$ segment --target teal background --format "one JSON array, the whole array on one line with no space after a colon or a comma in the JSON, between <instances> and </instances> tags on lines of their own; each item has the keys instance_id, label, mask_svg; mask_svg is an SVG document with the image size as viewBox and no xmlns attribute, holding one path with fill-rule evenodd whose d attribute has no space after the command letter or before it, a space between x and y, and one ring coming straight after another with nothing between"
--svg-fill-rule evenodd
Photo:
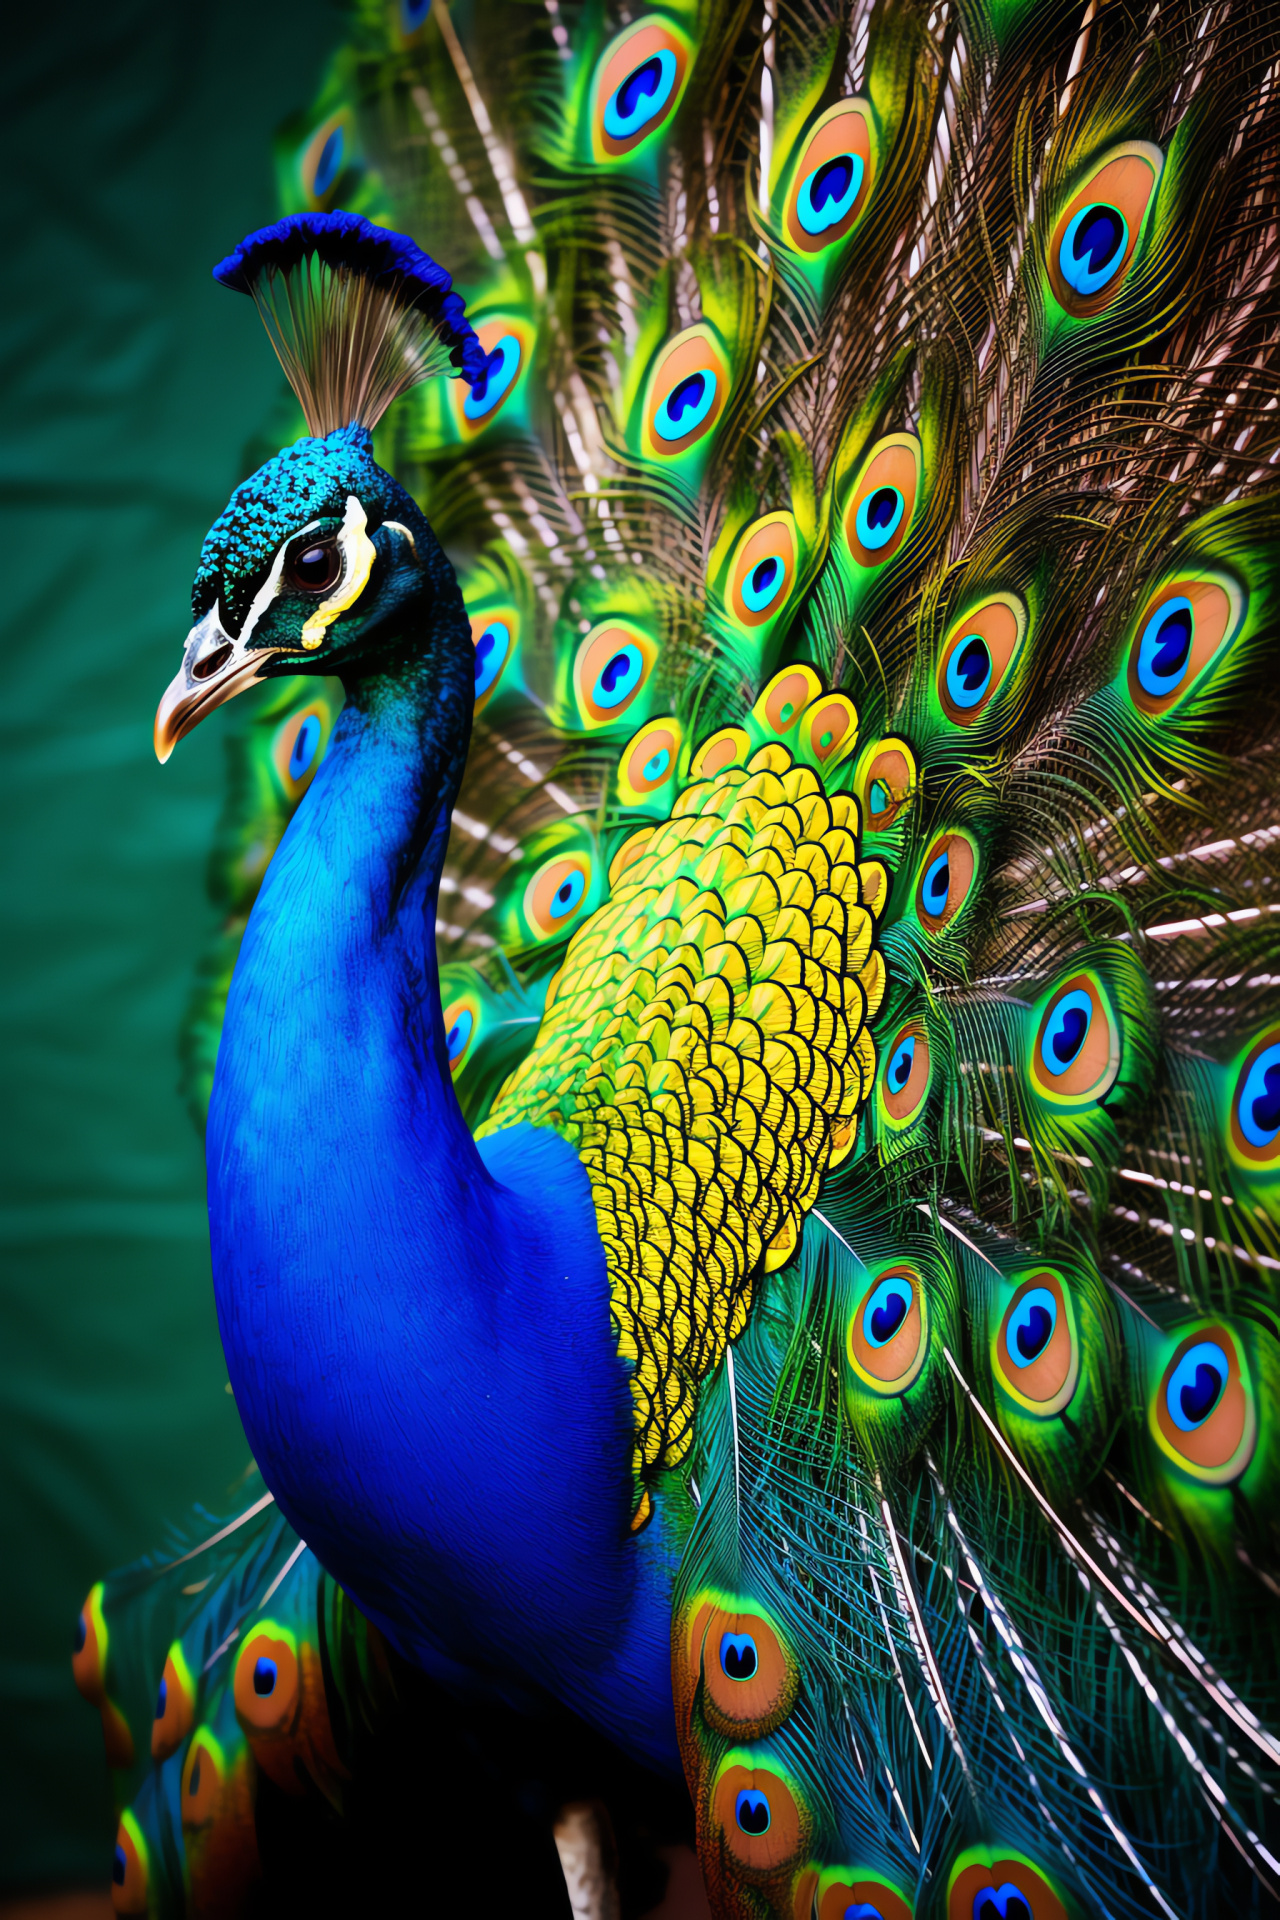
<instances>
[{"instance_id":1,"label":"teal background","mask_svg":"<svg viewBox=\"0 0 1280 1920\"><path fill-rule=\"evenodd\" d=\"M205 8L120 0L105 8L75 0L8 19L0 109L4 159L0 541L3 619L0 713L0 1130L0 1888L107 1883L113 1827L97 1717L73 1692L69 1663L71 1624L91 1580L148 1547L197 1497L218 1506L247 1460L219 1350L209 1281L200 1147L176 1092L175 1038L196 955L212 924L202 881L223 771L219 715L160 769L151 752L151 718L189 625L189 585L202 535L242 472L242 449L276 403L281 381L251 306L214 286L208 270L247 230L275 216L270 140L275 123L310 97L341 22L317 0L224 0Z\"/></svg>"}]
</instances>

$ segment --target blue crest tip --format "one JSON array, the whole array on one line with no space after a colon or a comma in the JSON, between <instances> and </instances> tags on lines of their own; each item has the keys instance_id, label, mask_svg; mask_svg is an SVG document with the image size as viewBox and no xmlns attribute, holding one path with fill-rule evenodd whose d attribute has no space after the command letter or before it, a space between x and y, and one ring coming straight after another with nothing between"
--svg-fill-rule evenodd
<instances>
[{"instance_id":1,"label":"blue crest tip","mask_svg":"<svg viewBox=\"0 0 1280 1920\"><path fill-rule=\"evenodd\" d=\"M419 310L435 325L443 342L448 346L455 369L473 387L485 377L488 359L466 317L463 299L452 291L451 275L407 236L376 225L360 214L339 210L293 214L250 234L213 269L213 277L223 286L252 295L256 279L269 268L287 271L309 254L317 254L330 265L347 267L365 276L372 284L393 283L406 304Z\"/></svg>"}]
</instances>

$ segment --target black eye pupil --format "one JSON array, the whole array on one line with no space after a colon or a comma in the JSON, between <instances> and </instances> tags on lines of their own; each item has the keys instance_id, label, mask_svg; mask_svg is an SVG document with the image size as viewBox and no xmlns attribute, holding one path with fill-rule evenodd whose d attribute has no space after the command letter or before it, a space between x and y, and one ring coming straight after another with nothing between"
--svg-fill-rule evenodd
<instances>
[{"instance_id":1,"label":"black eye pupil","mask_svg":"<svg viewBox=\"0 0 1280 1920\"><path fill-rule=\"evenodd\" d=\"M299 583L307 587L320 588L328 586L336 576L336 556L330 546L317 545L305 549L293 559L293 572Z\"/></svg>"}]
</instances>

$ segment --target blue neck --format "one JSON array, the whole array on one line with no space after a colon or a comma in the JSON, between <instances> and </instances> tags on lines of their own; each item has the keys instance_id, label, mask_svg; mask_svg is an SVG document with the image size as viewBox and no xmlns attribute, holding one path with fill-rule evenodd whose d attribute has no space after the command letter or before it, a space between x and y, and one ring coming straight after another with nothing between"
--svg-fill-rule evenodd
<instances>
[{"instance_id":1,"label":"blue neck","mask_svg":"<svg viewBox=\"0 0 1280 1920\"><path fill-rule=\"evenodd\" d=\"M638 1541L629 1536L631 1401L610 1328L607 1278L586 1177L571 1148L552 1133L520 1127L476 1147L452 1094L438 990L434 932L437 887L469 729L471 649L460 602L438 608L424 644L397 669L354 682L325 761L271 865L248 927L228 1003L208 1126L209 1207L217 1308L234 1394L258 1463L289 1520L394 1645L441 1677L554 1693L643 1759L676 1767L669 1670L670 1551L656 1525Z\"/></svg>"}]
</instances>

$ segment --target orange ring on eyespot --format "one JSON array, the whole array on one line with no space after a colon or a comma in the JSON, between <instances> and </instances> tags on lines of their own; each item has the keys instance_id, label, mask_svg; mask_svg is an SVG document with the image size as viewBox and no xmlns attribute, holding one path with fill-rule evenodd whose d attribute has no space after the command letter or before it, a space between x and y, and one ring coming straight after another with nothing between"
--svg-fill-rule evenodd
<instances>
[{"instance_id":1,"label":"orange ring on eyespot","mask_svg":"<svg viewBox=\"0 0 1280 1920\"><path fill-rule=\"evenodd\" d=\"M872 1878L858 1867L825 1868L820 1879L817 1904L817 1920L845 1920L850 1908L865 1905L877 1911L884 1920L913 1920L913 1907L905 1897L878 1877ZM809 1920L809 1911L806 1907L803 1920Z\"/></svg>"},{"instance_id":2,"label":"orange ring on eyespot","mask_svg":"<svg viewBox=\"0 0 1280 1920\"><path fill-rule=\"evenodd\" d=\"M207 1727L200 1727L195 1733L183 1765L180 1796L181 1822L184 1829L197 1829L210 1825L216 1820L221 1802L226 1769L225 1757L221 1745Z\"/></svg>"},{"instance_id":3,"label":"orange ring on eyespot","mask_svg":"<svg viewBox=\"0 0 1280 1920\"><path fill-rule=\"evenodd\" d=\"M1187 575L1168 580L1150 598L1137 620L1125 670L1130 698L1141 712L1155 718L1170 710L1186 696L1228 639L1239 629L1245 608L1244 591L1228 576Z\"/></svg>"},{"instance_id":4,"label":"orange ring on eyespot","mask_svg":"<svg viewBox=\"0 0 1280 1920\"><path fill-rule=\"evenodd\" d=\"M916 890L916 910L921 924L929 933L938 933L944 930L970 897L978 869L977 849L968 836L961 831L949 831L936 836L929 846L921 863Z\"/></svg>"},{"instance_id":5,"label":"orange ring on eyespot","mask_svg":"<svg viewBox=\"0 0 1280 1920\"><path fill-rule=\"evenodd\" d=\"M895 1396L907 1390L916 1380L926 1358L928 1342L927 1302L921 1273L909 1263L897 1263L874 1275L860 1297L848 1326L845 1351L851 1368L859 1380L880 1396Z\"/></svg>"},{"instance_id":6,"label":"orange ring on eyespot","mask_svg":"<svg viewBox=\"0 0 1280 1920\"><path fill-rule=\"evenodd\" d=\"M847 758L856 748L858 733L858 714L853 702L842 693L828 693L812 703L804 712L801 722L801 740L822 767L834 767Z\"/></svg>"},{"instance_id":7,"label":"orange ring on eyespot","mask_svg":"<svg viewBox=\"0 0 1280 1920\"><path fill-rule=\"evenodd\" d=\"M905 742L888 738L869 749L859 767L856 785L866 831L878 833L888 831L914 796L916 773L914 757Z\"/></svg>"},{"instance_id":8,"label":"orange ring on eyespot","mask_svg":"<svg viewBox=\"0 0 1280 1920\"><path fill-rule=\"evenodd\" d=\"M1056 1102L1075 1103L1097 1099L1111 1087L1119 1072L1121 1046L1119 1029L1106 998L1086 972L1073 975L1055 989L1038 1024L1031 1053L1031 1073L1038 1092ZM1051 1059L1055 1062L1053 1070L1045 1062Z\"/></svg>"},{"instance_id":9,"label":"orange ring on eyespot","mask_svg":"<svg viewBox=\"0 0 1280 1920\"><path fill-rule=\"evenodd\" d=\"M1054 295L1065 312L1076 318L1094 317L1115 300L1130 272L1143 224L1165 162L1160 149L1148 142L1126 142L1100 161L1074 193L1055 222L1048 250L1048 275ZM1064 267L1065 250L1074 256L1073 230L1079 217L1095 206L1104 209L1124 224L1123 244L1118 258L1106 263L1106 280L1094 288L1089 283L1095 276L1086 273L1080 286L1069 284ZM1076 264L1083 270L1084 257ZM1086 258L1095 259L1091 249Z\"/></svg>"},{"instance_id":10,"label":"orange ring on eyespot","mask_svg":"<svg viewBox=\"0 0 1280 1920\"><path fill-rule=\"evenodd\" d=\"M575 656L573 672L574 690L579 712L591 727L617 726L638 699L651 677L658 655L657 642L634 623L617 617L597 623L581 641Z\"/></svg>"},{"instance_id":11,"label":"orange ring on eyespot","mask_svg":"<svg viewBox=\"0 0 1280 1920\"><path fill-rule=\"evenodd\" d=\"M531 878L526 888L523 901L524 917L537 938L555 938L567 929L580 910L590 891L592 875L591 860L585 852L558 856L546 862Z\"/></svg>"},{"instance_id":12,"label":"orange ring on eyespot","mask_svg":"<svg viewBox=\"0 0 1280 1920\"><path fill-rule=\"evenodd\" d=\"M536 341L536 332L523 315L497 315L475 323L475 332L482 350L493 362L482 391L478 393L464 381L448 382L449 399L457 431L463 440L470 440L485 430L504 412L526 379Z\"/></svg>"},{"instance_id":13,"label":"orange ring on eyespot","mask_svg":"<svg viewBox=\"0 0 1280 1920\"><path fill-rule=\"evenodd\" d=\"M295 713L287 717L278 729L271 746L272 765L286 798L296 804L308 788L324 756L333 723L331 710L326 702L312 701Z\"/></svg>"},{"instance_id":14,"label":"orange ring on eyespot","mask_svg":"<svg viewBox=\"0 0 1280 1920\"><path fill-rule=\"evenodd\" d=\"M844 511L843 524L850 553L855 563L869 570L879 567L894 557L908 537L918 501L923 470L921 445L915 435L892 435L880 441L872 451L861 472Z\"/></svg>"},{"instance_id":15,"label":"orange ring on eyespot","mask_svg":"<svg viewBox=\"0 0 1280 1920\"><path fill-rule=\"evenodd\" d=\"M480 1027L482 1011L478 997L473 994L465 994L452 1000L442 1011L446 1050L451 1076L455 1077L464 1067Z\"/></svg>"},{"instance_id":16,"label":"orange ring on eyespot","mask_svg":"<svg viewBox=\"0 0 1280 1920\"><path fill-rule=\"evenodd\" d=\"M694 755L689 768L689 779L711 778L728 767L744 764L750 751L750 739L744 728L731 726L719 730L702 743Z\"/></svg>"},{"instance_id":17,"label":"orange ring on eyespot","mask_svg":"<svg viewBox=\"0 0 1280 1920\"><path fill-rule=\"evenodd\" d=\"M796 664L774 675L762 691L752 710L752 718L780 739L794 729L802 714L823 691L822 680L812 668L803 664Z\"/></svg>"},{"instance_id":18,"label":"orange ring on eyespot","mask_svg":"<svg viewBox=\"0 0 1280 1920\"><path fill-rule=\"evenodd\" d=\"M997 1382L1023 1410L1042 1418L1056 1415L1071 1403L1079 1378L1079 1347L1070 1297L1057 1273L1043 1268L1018 1284L992 1337L993 1369Z\"/></svg>"},{"instance_id":19,"label":"orange ring on eyespot","mask_svg":"<svg viewBox=\"0 0 1280 1920\"><path fill-rule=\"evenodd\" d=\"M294 1726L301 1703L302 1681L295 1634L271 1621L264 1621L248 1635L237 1654L233 1685L235 1712L246 1734L285 1734Z\"/></svg>"},{"instance_id":20,"label":"orange ring on eyespot","mask_svg":"<svg viewBox=\"0 0 1280 1920\"><path fill-rule=\"evenodd\" d=\"M644 450L653 457L669 458L684 452L703 440L715 428L729 396L730 380L729 368L719 348L713 343L704 324L678 335L660 354L652 374L644 410Z\"/></svg>"},{"instance_id":21,"label":"orange ring on eyespot","mask_svg":"<svg viewBox=\"0 0 1280 1920\"><path fill-rule=\"evenodd\" d=\"M131 1809L125 1809L118 1825L113 1866L111 1897L113 1913L123 1916L144 1916L148 1914L149 1854L145 1835Z\"/></svg>"},{"instance_id":22,"label":"orange ring on eyespot","mask_svg":"<svg viewBox=\"0 0 1280 1920\"><path fill-rule=\"evenodd\" d=\"M1182 1337L1163 1370L1149 1409L1149 1420L1161 1450L1181 1468L1206 1485L1225 1486L1240 1478L1248 1467L1256 1447L1257 1420L1238 1341L1231 1328L1220 1322L1203 1325ZM1217 1394L1208 1412L1189 1424L1187 1414L1196 1414L1196 1396L1206 1385Z\"/></svg>"},{"instance_id":23,"label":"orange ring on eyespot","mask_svg":"<svg viewBox=\"0 0 1280 1920\"><path fill-rule=\"evenodd\" d=\"M157 1695L157 1712L153 1720L151 1739L152 1761L162 1762L176 1752L190 1732L195 1720L196 1690L180 1640L175 1640L168 1651Z\"/></svg>"},{"instance_id":24,"label":"orange ring on eyespot","mask_svg":"<svg viewBox=\"0 0 1280 1920\"><path fill-rule=\"evenodd\" d=\"M515 653L519 636L520 618L517 608L507 605L486 607L474 614L469 614L472 643L477 648L474 714L482 713L498 689L503 676ZM483 642L485 648L482 656L479 650Z\"/></svg>"},{"instance_id":25,"label":"orange ring on eyespot","mask_svg":"<svg viewBox=\"0 0 1280 1920\"><path fill-rule=\"evenodd\" d=\"M321 210L350 162L352 116L349 108L344 107L329 116L309 138L298 159L299 182L311 210Z\"/></svg>"},{"instance_id":26,"label":"orange ring on eyespot","mask_svg":"<svg viewBox=\"0 0 1280 1920\"><path fill-rule=\"evenodd\" d=\"M1068 1920L1067 1910L1050 1882L1027 1861L1017 1856L1001 1855L995 1850L972 1848L965 1851L953 1865L947 1898L947 1920L974 1920L978 1902L984 1891L996 1895L1005 1887L1011 1887L1020 1897L1034 1920Z\"/></svg>"},{"instance_id":27,"label":"orange ring on eyespot","mask_svg":"<svg viewBox=\"0 0 1280 1920\"><path fill-rule=\"evenodd\" d=\"M908 1126L917 1116L928 1096L932 1078L932 1063L927 1033L921 1022L913 1020L901 1027L884 1050L884 1064L880 1078L879 1094L882 1115L894 1131Z\"/></svg>"},{"instance_id":28,"label":"orange ring on eyespot","mask_svg":"<svg viewBox=\"0 0 1280 1920\"><path fill-rule=\"evenodd\" d=\"M665 717L650 722L638 732L624 750L618 767L617 784L619 798L623 805L640 805L674 779L677 771L683 731L673 717Z\"/></svg>"},{"instance_id":29,"label":"orange ring on eyespot","mask_svg":"<svg viewBox=\"0 0 1280 1920\"><path fill-rule=\"evenodd\" d=\"M83 1604L77 1623L77 1637L72 1658L73 1680L82 1697L91 1705L100 1706L106 1697L105 1670L109 1634L102 1610L104 1582L97 1582L91 1588Z\"/></svg>"},{"instance_id":30,"label":"orange ring on eyespot","mask_svg":"<svg viewBox=\"0 0 1280 1920\"><path fill-rule=\"evenodd\" d=\"M753 630L773 621L784 608L795 582L797 546L793 516L785 511L766 516L744 532L730 569L729 610L743 626Z\"/></svg>"},{"instance_id":31,"label":"orange ring on eyespot","mask_svg":"<svg viewBox=\"0 0 1280 1920\"><path fill-rule=\"evenodd\" d=\"M857 99L838 102L826 111L811 130L793 170L785 204L782 224L787 241L798 251L811 255L821 252L846 237L867 206L874 183L874 155L868 103ZM817 178L839 172L840 178ZM842 173L838 163L848 160Z\"/></svg>"},{"instance_id":32,"label":"orange ring on eyespot","mask_svg":"<svg viewBox=\"0 0 1280 1920\"><path fill-rule=\"evenodd\" d=\"M724 1847L741 1869L762 1874L774 1873L800 1857L807 1845L809 1822L788 1782L773 1767L750 1764L751 1755L738 1752L723 1763L710 1797L712 1817L720 1829Z\"/></svg>"},{"instance_id":33,"label":"orange ring on eyespot","mask_svg":"<svg viewBox=\"0 0 1280 1920\"><path fill-rule=\"evenodd\" d=\"M944 713L953 724L966 728L973 725L996 696L1020 646L1026 629L1026 609L1016 595L997 594L977 605L952 625L941 651L937 673L937 693Z\"/></svg>"},{"instance_id":34,"label":"orange ring on eyespot","mask_svg":"<svg viewBox=\"0 0 1280 1920\"><path fill-rule=\"evenodd\" d=\"M669 22L655 17L633 23L612 41L601 56L591 91L592 146L597 159L620 160L640 148L668 123L682 99L692 57L691 47ZM616 98L634 75L633 99Z\"/></svg>"}]
</instances>

